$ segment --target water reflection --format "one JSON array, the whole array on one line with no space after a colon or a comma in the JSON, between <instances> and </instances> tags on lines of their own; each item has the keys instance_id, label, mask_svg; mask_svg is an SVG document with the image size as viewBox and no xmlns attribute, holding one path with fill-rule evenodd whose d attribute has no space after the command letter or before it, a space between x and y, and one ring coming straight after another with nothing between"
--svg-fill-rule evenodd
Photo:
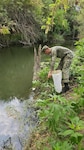
<instances>
[{"instance_id":1,"label":"water reflection","mask_svg":"<svg viewBox=\"0 0 84 150\"><path fill-rule=\"evenodd\" d=\"M15 98L8 102L0 101L0 150L5 150L9 149L14 150L23 150L28 141L28 140L33 129L35 128L37 120L36 119L35 114L36 114L33 108L33 98L31 95L28 100L22 101L21 101L15 97Z\"/></svg>"},{"instance_id":2,"label":"water reflection","mask_svg":"<svg viewBox=\"0 0 84 150\"><path fill-rule=\"evenodd\" d=\"M11 96L15 96L19 98L28 97L28 93L30 88L31 88L33 72L33 50L30 48L14 47L10 48L2 49L0 51L0 98L2 99L6 99L10 97Z\"/></svg>"}]
</instances>

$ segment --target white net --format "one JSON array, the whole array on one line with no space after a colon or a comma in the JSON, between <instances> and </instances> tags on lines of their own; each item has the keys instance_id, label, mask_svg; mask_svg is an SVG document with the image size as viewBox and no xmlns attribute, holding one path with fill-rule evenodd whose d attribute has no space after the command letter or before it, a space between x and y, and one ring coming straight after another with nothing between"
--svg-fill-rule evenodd
<instances>
[{"instance_id":1,"label":"white net","mask_svg":"<svg viewBox=\"0 0 84 150\"><path fill-rule=\"evenodd\" d=\"M62 89L62 82L61 84L62 78L62 71L61 70L57 70L52 72L52 76L54 84L55 90L57 93L61 93Z\"/></svg>"}]
</instances>

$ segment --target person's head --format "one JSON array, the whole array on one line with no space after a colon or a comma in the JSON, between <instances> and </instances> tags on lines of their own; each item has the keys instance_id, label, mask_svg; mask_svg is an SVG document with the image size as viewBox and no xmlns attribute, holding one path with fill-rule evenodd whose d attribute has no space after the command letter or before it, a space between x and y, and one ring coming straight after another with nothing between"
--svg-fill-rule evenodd
<instances>
[{"instance_id":1,"label":"person's head","mask_svg":"<svg viewBox=\"0 0 84 150\"><path fill-rule=\"evenodd\" d=\"M46 45L44 47L43 45L42 52L44 52L46 54L50 54L51 53L51 49Z\"/></svg>"}]
</instances>

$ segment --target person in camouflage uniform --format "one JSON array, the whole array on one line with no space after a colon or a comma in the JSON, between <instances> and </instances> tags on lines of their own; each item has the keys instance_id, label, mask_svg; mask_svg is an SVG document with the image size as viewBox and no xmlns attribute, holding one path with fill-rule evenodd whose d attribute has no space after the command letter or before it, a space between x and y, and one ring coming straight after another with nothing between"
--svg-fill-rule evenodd
<instances>
[{"instance_id":1,"label":"person in camouflage uniform","mask_svg":"<svg viewBox=\"0 0 84 150\"><path fill-rule=\"evenodd\" d=\"M49 79L52 75L52 71L54 70L55 60L56 62L56 57L57 57L61 59L59 64L57 70L62 70L62 77L64 85L64 88L62 90L63 93L69 90L69 83L68 85L69 81L69 72L70 66L72 62L73 56L74 56L72 51L69 49L65 47L61 46L56 46L49 48L46 44L44 47L43 45L42 52L44 52L46 54L51 54L51 65L50 70L48 74L48 77Z\"/></svg>"}]
</instances>

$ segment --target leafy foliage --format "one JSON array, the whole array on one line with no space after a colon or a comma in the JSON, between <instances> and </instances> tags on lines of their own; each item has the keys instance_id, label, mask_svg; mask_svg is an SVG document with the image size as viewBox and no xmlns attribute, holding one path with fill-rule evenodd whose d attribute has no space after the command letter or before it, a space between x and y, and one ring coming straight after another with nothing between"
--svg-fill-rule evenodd
<instances>
[{"instance_id":1,"label":"leafy foliage","mask_svg":"<svg viewBox=\"0 0 84 150\"><path fill-rule=\"evenodd\" d=\"M67 149L68 150L72 150L72 145L66 141L64 142L58 142L55 144L54 145L52 148L52 150L62 150L60 149L64 150Z\"/></svg>"},{"instance_id":2,"label":"leafy foliage","mask_svg":"<svg viewBox=\"0 0 84 150\"><path fill-rule=\"evenodd\" d=\"M68 8L67 1L65 0L65 1L61 2L61 0L57 1L54 2L52 1L52 3L48 4L48 7L47 7L48 11L47 12L49 12L48 15L45 16L46 19L44 20L45 22L44 23L45 23L45 26L41 28L45 28L45 32L46 34L50 31L54 24L55 24L55 21L54 20L55 20L57 12L60 11L59 7L61 7L62 10L65 10L66 12L67 8ZM63 23L64 21L60 19L62 23L62 24L65 24ZM64 6L64 8L62 9L62 6ZM63 21L63 22L62 21Z\"/></svg>"},{"instance_id":3,"label":"leafy foliage","mask_svg":"<svg viewBox=\"0 0 84 150\"><path fill-rule=\"evenodd\" d=\"M35 0L37 1L31 0L19 0L17 1L13 0L15 1L8 0L4 0L2 1L4 2L0 1L0 29L3 29L1 28L3 25L6 26L8 28L11 35L10 38L6 36L8 39L7 38L7 42L9 38L10 42L11 42L11 37L15 36L15 34L17 38L16 39L17 41L15 42L19 42L20 41L21 43L30 45L31 43L35 43L35 42L38 38L40 33L39 32L40 28L39 23L40 25L40 19L42 12L42 7L43 5L42 0ZM3 42L4 42L4 38L1 36L0 38L3 38ZM4 43L5 45L7 44L5 43ZM38 19L38 24L37 22ZM1 31L0 33L2 33ZM19 40L18 38L19 36ZM4 35L4 32L3 33Z\"/></svg>"},{"instance_id":4,"label":"leafy foliage","mask_svg":"<svg viewBox=\"0 0 84 150\"><path fill-rule=\"evenodd\" d=\"M64 150L65 148L71 150L78 149L82 150L83 148L84 133L83 135L84 127L84 121L80 116L80 112L81 114L84 110L84 67L84 60L83 62L84 55L83 57L84 51L84 46L83 48L84 43L84 39L80 39L82 40L76 42L76 48L74 60L72 66L72 71L73 77L77 78L78 87L74 89L75 98L74 96L72 100L67 99L61 95L56 95L58 94L54 91L54 87L52 85L52 80L46 80L46 79L48 68L45 67L41 70L40 75L40 84L38 84L38 86L40 89L40 94L38 95L39 99L36 102L36 107L38 108L37 112L39 117L39 123L44 125L47 133L50 133L50 136L48 141L53 150L59 150L63 149ZM46 147L45 147L46 149L48 148Z\"/></svg>"},{"instance_id":5,"label":"leafy foliage","mask_svg":"<svg viewBox=\"0 0 84 150\"><path fill-rule=\"evenodd\" d=\"M10 34L10 32L8 28L9 27L4 26L3 25L1 30L0 28L0 33L3 34Z\"/></svg>"},{"instance_id":6,"label":"leafy foliage","mask_svg":"<svg viewBox=\"0 0 84 150\"><path fill-rule=\"evenodd\" d=\"M79 33L79 37L80 39L84 37L84 20L81 18L84 18L84 0L81 0L80 3L80 13L78 13L77 20L79 23L79 28L78 26Z\"/></svg>"},{"instance_id":7,"label":"leafy foliage","mask_svg":"<svg viewBox=\"0 0 84 150\"><path fill-rule=\"evenodd\" d=\"M77 18L76 19L77 14L74 7L73 7L73 10L69 8L72 8L72 3L71 3L66 0L43 0L35 0L37 1L31 0L22 0L14 1L8 0L4 0L2 1L4 2L0 1L0 23L2 27L3 25L7 26L10 32L10 33L12 37L14 32L14 36L19 34L20 39L17 38L18 40L24 42L22 43L26 43L30 44L33 43L33 44L40 40L47 41L54 41L54 42L60 38L60 40L63 40L64 36L72 36L73 39L75 37L73 36L77 36L78 30L78 26L79 26ZM74 2L73 1L73 6L74 6Z\"/></svg>"}]
</instances>

